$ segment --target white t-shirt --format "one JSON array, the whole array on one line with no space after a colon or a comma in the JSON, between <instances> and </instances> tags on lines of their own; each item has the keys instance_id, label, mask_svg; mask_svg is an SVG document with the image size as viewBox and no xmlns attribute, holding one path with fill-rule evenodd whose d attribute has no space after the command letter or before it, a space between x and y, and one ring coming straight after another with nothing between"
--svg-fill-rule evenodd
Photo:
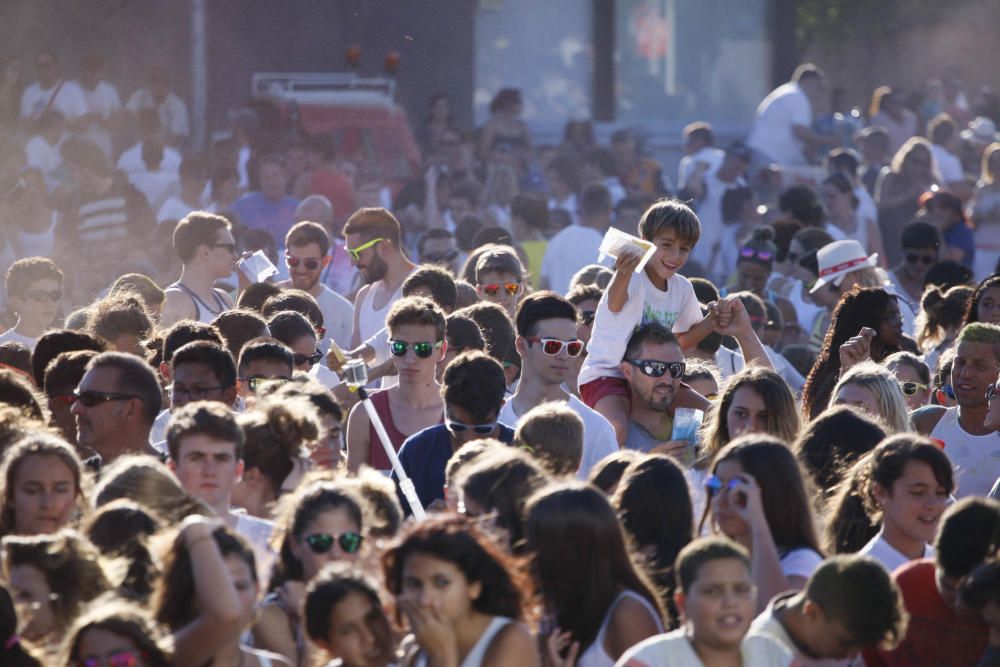
<instances>
[{"instance_id":1,"label":"white t-shirt","mask_svg":"<svg viewBox=\"0 0 1000 667\"><path fill-rule=\"evenodd\" d=\"M755 121L747 142L749 146L763 153L776 163L790 165L806 165L802 142L794 135L793 126L798 125L809 127L812 122L812 104L797 83L789 82L775 89L762 101L757 110Z\"/></svg>"},{"instance_id":2,"label":"white t-shirt","mask_svg":"<svg viewBox=\"0 0 1000 667\"><path fill-rule=\"evenodd\" d=\"M37 342L37 338L30 338L17 332L12 328L0 335L0 343L11 342L17 342L26 346L29 350L33 351Z\"/></svg>"},{"instance_id":3,"label":"white t-shirt","mask_svg":"<svg viewBox=\"0 0 1000 667\"><path fill-rule=\"evenodd\" d=\"M48 182L56 170L62 165L62 157L59 149L62 141L52 145L40 135L34 135L25 143L25 151L28 165L41 171Z\"/></svg>"},{"instance_id":4,"label":"white t-shirt","mask_svg":"<svg viewBox=\"0 0 1000 667\"><path fill-rule=\"evenodd\" d=\"M323 314L326 336L333 339L341 349L350 349L354 312L354 307L352 303L326 286L321 284L321 291L316 300Z\"/></svg>"},{"instance_id":5,"label":"white t-shirt","mask_svg":"<svg viewBox=\"0 0 1000 667\"><path fill-rule=\"evenodd\" d=\"M568 291L570 282L574 274L585 266L597 262L601 242L603 238L602 234L593 228L576 225L571 225L561 230L548 241L540 270L541 277L548 280L549 288L559 294L564 294Z\"/></svg>"},{"instance_id":6,"label":"white t-shirt","mask_svg":"<svg viewBox=\"0 0 1000 667\"><path fill-rule=\"evenodd\" d=\"M714 174L718 169L725 157L725 151L716 147L706 146L695 153L691 155L683 157L680 162L678 170L678 190L684 189L688 180L699 162L706 162L709 166L706 173Z\"/></svg>"},{"instance_id":7,"label":"white t-shirt","mask_svg":"<svg viewBox=\"0 0 1000 667\"><path fill-rule=\"evenodd\" d=\"M184 201L179 194L167 198L157 212L157 222L170 221L179 221L193 211L198 210L204 210L204 207L200 204L194 207Z\"/></svg>"},{"instance_id":8,"label":"white t-shirt","mask_svg":"<svg viewBox=\"0 0 1000 667\"><path fill-rule=\"evenodd\" d=\"M680 628L671 632L649 638L627 650L616 663L616 667L704 667L688 637L686 628ZM759 635L746 635L741 644L742 664L748 667L786 667L792 664L793 655L789 651L771 637Z\"/></svg>"},{"instance_id":9,"label":"white t-shirt","mask_svg":"<svg viewBox=\"0 0 1000 667\"><path fill-rule=\"evenodd\" d=\"M845 667L851 663L845 660L821 659L812 659L798 653L796 645L776 615L774 608L784 606L797 592L787 592L779 595L772 599L767 608L752 623L748 636L758 636L770 638L779 644L794 656L796 667Z\"/></svg>"},{"instance_id":10,"label":"white t-shirt","mask_svg":"<svg viewBox=\"0 0 1000 667\"><path fill-rule=\"evenodd\" d=\"M958 407L948 408L930 434L931 438L944 442L944 451L951 461L955 471L956 490L954 494L957 499L971 496L987 496L1000 474L1000 434L994 433L978 436L967 433L960 425L958 419Z\"/></svg>"},{"instance_id":11,"label":"white t-shirt","mask_svg":"<svg viewBox=\"0 0 1000 667\"><path fill-rule=\"evenodd\" d=\"M38 81L27 87L22 95L20 113L22 118L35 118L44 111L49 104L50 99L55 92L56 97L49 108L60 112L68 120L72 120L84 115L88 112L88 108L86 98L80 86L73 81L63 81L61 87L57 84L53 88L43 89Z\"/></svg>"},{"instance_id":12,"label":"white t-shirt","mask_svg":"<svg viewBox=\"0 0 1000 667\"><path fill-rule=\"evenodd\" d=\"M765 351L771 363L775 370L786 382L796 394L800 393L803 388L805 383L805 379L791 363L780 353L765 345Z\"/></svg>"},{"instance_id":13,"label":"white t-shirt","mask_svg":"<svg viewBox=\"0 0 1000 667\"><path fill-rule=\"evenodd\" d=\"M614 314L609 308L607 302L607 292L602 296L597 309L587 355L580 372L579 381L581 385L601 377L622 377L619 365L623 359L628 340L636 328L646 323L657 322L677 333L685 332L702 320L701 310L690 281L683 276L675 274L667 282L667 291L662 291L655 287L643 270L631 277L628 288L628 300L620 312Z\"/></svg>"},{"instance_id":14,"label":"white t-shirt","mask_svg":"<svg viewBox=\"0 0 1000 667\"><path fill-rule=\"evenodd\" d=\"M744 358L739 350L733 350L721 345L715 355L715 362L720 371L721 377L724 380L745 368L745 362Z\"/></svg>"},{"instance_id":15,"label":"white t-shirt","mask_svg":"<svg viewBox=\"0 0 1000 667\"><path fill-rule=\"evenodd\" d=\"M608 420L600 414L589 407L574 395L568 394L567 406L575 411L581 418L584 424L584 434L583 451L580 468L577 473L578 479L586 480L589 476L591 468L605 457L619 450L614 429ZM513 400L508 400L498 415L497 420L515 429L520 417L513 410Z\"/></svg>"},{"instance_id":16,"label":"white t-shirt","mask_svg":"<svg viewBox=\"0 0 1000 667\"><path fill-rule=\"evenodd\" d=\"M129 174L147 171L146 165L142 158L142 142L139 142L122 153L117 163L117 167ZM175 179L179 178L178 171L182 158L178 151L166 145L164 149L163 158L159 167L159 172L171 172Z\"/></svg>"},{"instance_id":17,"label":"white t-shirt","mask_svg":"<svg viewBox=\"0 0 1000 667\"><path fill-rule=\"evenodd\" d=\"M857 555L867 555L878 561L891 573L911 560L898 551L885 540L881 529L878 534L874 537L859 551ZM925 545L924 551L921 558L933 558L935 554L934 548L930 545Z\"/></svg>"},{"instance_id":18,"label":"white t-shirt","mask_svg":"<svg viewBox=\"0 0 1000 667\"><path fill-rule=\"evenodd\" d=\"M99 81L93 90L88 90L82 86L81 87L86 99L89 113L98 114L102 120L107 120L111 114L121 110L122 105L117 89L107 81ZM84 136L93 141L111 158L112 147L111 133L105 128L96 123L89 126Z\"/></svg>"},{"instance_id":19,"label":"white t-shirt","mask_svg":"<svg viewBox=\"0 0 1000 667\"><path fill-rule=\"evenodd\" d=\"M701 235L691 252L691 257L702 265L711 277L721 284L726 275L733 270L734 266L725 266L722 261L723 255L721 244L725 237L724 231L729 228L723 224L722 207L722 200L728 190L745 186L745 182L741 177L732 182L721 181L714 172L704 175L705 195L697 207L697 213L701 226Z\"/></svg>"},{"instance_id":20,"label":"white t-shirt","mask_svg":"<svg viewBox=\"0 0 1000 667\"><path fill-rule=\"evenodd\" d=\"M551 210L561 209L566 211L570 216L572 226L579 225L579 219L577 198L575 193L571 193L570 195L561 201L554 198L549 198L548 207Z\"/></svg>"},{"instance_id":21,"label":"white t-shirt","mask_svg":"<svg viewBox=\"0 0 1000 667\"><path fill-rule=\"evenodd\" d=\"M307 374L328 389L332 389L340 384L340 379L337 373L320 363L321 364L314 364Z\"/></svg>"},{"instance_id":22,"label":"white t-shirt","mask_svg":"<svg viewBox=\"0 0 1000 667\"><path fill-rule=\"evenodd\" d=\"M235 531L241 535L249 541L254 552L259 581L265 582L269 580L275 556L275 552L271 549L269 541L275 525L271 522L248 514L242 509L230 509L230 515L236 518Z\"/></svg>"},{"instance_id":23,"label":"white t-shirt","mask_svg":"<svg viewBox=\"0 0 1000 667\"><path fill-rule=\"evenodd\" d=\"M163 103L157 106L149 90L144 88L135 91L128 100L126 107L127 111L136 112L143 109L156 108L162 124L171 134L181 137L186 137L190 133L188 111L184 102L172 92L168 94Z\"/></svg>"},{"instance_id":24,"label":"white t-shirt","mask_svg":"<svg viewBox=\"0 0 1000 667\"><path fill-rule=\"evenodd\" d=\"M856 212L859 223L866 223L867 220L871 220L877 224L878 220L878 210L873 198L861 183L854 187L853 193L858 200L858 205Z\"/></svg>"},{"instance_id":25,"label":"white t-shirt","mask_svg":"<svg viewBox=\"0 0 1000 667\"><path fill-rule=\"evenodd\" d=\"M806 547L794 549L784 554L780 560L780 566L785 577L790 577L794 576L808 579L822 562L822 556L815 551Z\"/></svg>"},{"instance_id":26,"label":"white t-shirt","mask_svg":"<svg viewBox=\"0 0 1000 667\"><path fill-rule=\"evenodd\" d=\"M964 180L964 171L963 171L960 158L955 155L939 144L933 144L932 147L933 156L943 183L959 182Z\"/></svg>"}]
</instances>

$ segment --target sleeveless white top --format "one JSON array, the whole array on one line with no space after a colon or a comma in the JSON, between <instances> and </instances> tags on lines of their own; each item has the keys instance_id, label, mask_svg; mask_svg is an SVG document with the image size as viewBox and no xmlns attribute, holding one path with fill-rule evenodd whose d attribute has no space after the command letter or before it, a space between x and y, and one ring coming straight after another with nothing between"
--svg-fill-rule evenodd
<instances>
[{"instance_id":1,"label":"sleeveless white top","mask_svg":"<svg viewBox=\"0 0 1000 667\"><path fill-rule=\"evenodd\" d=\"M402 287L401 285L381 309L375 310L373 306L375 289L373 283L366 292L364 298L358 307L358 317L359 341L363 342L372 337L385 327L385 318L392 305L402 297Z\"/></svg>"},{"instance_id":2,"label":"sleeveless white top","mask_svg":"<svg viewBox=\"0 0 1000 667\"><path fill-rule=\"evenodd\" d=\"M500 631L509 624L513 622L513 619L499 616L495 616L479 638L477 642L462 662L460 667L480 667L485 656L493 640ZM427 656L421 652L417 657L414 663L414 667L428 667Z\"/></svg>"},{"instance_id":3,"label":"sleeveless white top","mask_svg":"<svg viewBox=\"0 0 1000 667\"><path fill-rule=\"evenodd\" d=\"M656 609L642 596L630 590L625 590L619 594L608 608L601 626L593 642L578 658L576 667L614 667L615 661L607 653L604 647L604 641L612 615L620 602L627 597L640 602L646 609L655 621L658 629L657 634L663 633L664 629Z\"/></svg>"},{"instance_id":4,"label":"sleeveless white top","mask_svg":"<svg viewBox=\"0 0 1000 667\"><path fill-rule=\"evenodd\" d=\"M175 282L166 288L165 292L178 291L184 293L194 304L196 308L196 315L195 320L202 323L211 324L218 315L230 307L214 288L212 292L215 304L207 304L196 294L191 290L179 282ZM217 309L213 311L213 307Z\"/></svg>"},{"instance_id":5,"label":"sleeveless white top","mask_svg":"<svg viewBox=\"0 0 1000 667\"><path fill-rule=\"evenodd\" d=\"M979 436L968 433L960 426L957 406L947 409L931 432L930 437L944 442L944 451L948 456L955 470L956 498L972 496L987 496L1000 474L1000 432Z\"/></svg>"},{"instance_id":6,"label":"sleeveless white top","mask_svg":"<svg viewBox=\"0 0 1000 667\"><path fill-rule=\"evenodd\" d=\"M42 232L36 233L19 231L17 235L17 244L20 257L31 257L35 256L46 257L51 257L53 253L55 238L55 230L58 213L53 211L48 229Z\"/></svg>"}]
</instances>

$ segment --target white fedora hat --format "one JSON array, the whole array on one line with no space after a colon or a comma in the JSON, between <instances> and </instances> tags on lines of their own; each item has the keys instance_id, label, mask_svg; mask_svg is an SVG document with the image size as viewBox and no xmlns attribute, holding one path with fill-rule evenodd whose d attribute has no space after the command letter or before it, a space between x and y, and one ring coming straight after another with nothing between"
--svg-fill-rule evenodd
<instances>
[{"instance_id":1,"label":"white fedora hat","mask_svg":"<svg viewBox=\"0 0 1000 667\"><path fill-rule=\"evenodd\" d=\"M819 249L817 253L817 259L819 271L819 278L810 290L811 294L826 285L831 284L839 286L848 273L867 267L876 267L878 258L878 253L867 255L865 250L857 240L848 239L833 242Z\"/></svg>"}]
</instances>

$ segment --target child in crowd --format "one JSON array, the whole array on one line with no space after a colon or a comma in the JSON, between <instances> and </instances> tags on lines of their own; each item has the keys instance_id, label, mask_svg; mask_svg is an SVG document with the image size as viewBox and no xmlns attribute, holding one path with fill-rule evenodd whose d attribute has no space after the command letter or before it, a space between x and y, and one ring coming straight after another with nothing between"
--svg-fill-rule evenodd
<instances>
[{"instance_id":1,"label":"child in crowd","mask_svg":"<svg viewBox=\"0 0 1000 667\"><path fill-rule=\"evenodd\" d=\"M750 557L747 551L735 543L723 538L703 538L694 541L682 550L675 565L678 591L675 598L683 619L682 627L669 633L650 638L629 649L616 663L616 667L653 667L668 665L675 667L703 667L709 665L729 664L759 667L786 667L792 664L792 653L772 638L761 634L747 636L755 613L756 588L750 569Z\"/></svg>"},{"instance_id":2,"label":"child in crowd","mask_svg":"<svg viewBox=\"0 0 1000 667\"><path fill-rule=\"evenodd\" d=\"M713 330L725 334L734 320L732 303L722 300L703 317L690 281L677 273L687 260L701 233L700 223L694 212L683 203L665 199L657 202L647 209L639 223L639 233L642 238L656 246L656 250L641 272L635 273L641 257L638 253L623 253L615 263L615 275L597 309L587 358L579 374L580 393L585 403L606 417L614 427L620 445L627 438L629 403L627 386L618 367L624 357L626 343L632 331L642 324L656 322L672 330L685 350L692 348ZM675 400L675 407L685 406L685 397L695 393L685 388Z\"/></svg>"},{"instance_id":3,"label":"child in crowd","mask_svg":"<svg viewBox=\"0 0 1000 667\"><path fill-rule=\"evenodd\" d=\"M63 296L62 292L64 275L58 266L50 259L39 257L30 257L17 260L6 270L5 287L10 308L18 317L16 325L0 335L0 343L11 341L20 342L33 351L37 339L53 325Z\"/></svg>"}]
</instances>

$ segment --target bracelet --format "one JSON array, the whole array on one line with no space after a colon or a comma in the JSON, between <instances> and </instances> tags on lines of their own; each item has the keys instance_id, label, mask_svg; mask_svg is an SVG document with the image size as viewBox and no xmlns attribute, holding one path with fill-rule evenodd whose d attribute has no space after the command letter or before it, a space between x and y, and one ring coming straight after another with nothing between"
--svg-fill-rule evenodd
<instances>
[{"instance_id":1,"label":"bracelet","mask_svg":"<svg viewBox=\"0 0 1000 667\"><path fill-rule=\"evenodd\" d=\"M198 536L192 540L185 540L185 546L188 551L190 551L200 542L213 539L212 533L209 533Z\"/></svg>"}]
</instances>

